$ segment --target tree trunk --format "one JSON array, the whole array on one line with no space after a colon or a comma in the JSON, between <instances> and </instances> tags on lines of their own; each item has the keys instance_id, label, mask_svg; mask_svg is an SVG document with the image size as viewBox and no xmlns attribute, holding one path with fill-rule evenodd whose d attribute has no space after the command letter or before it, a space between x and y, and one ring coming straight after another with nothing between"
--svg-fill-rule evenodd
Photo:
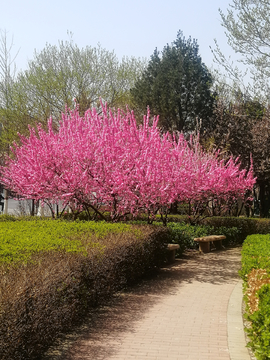
<instances>
[{"instance_id":1,"label":"tree trunk","mask_svg":"<svg viewBox=\"0 0 270 360\"><path fill-rule=\"evenodd\" d=\"M8 190L6 189L4 189L4 214L7 215L8 213Z\"/></svg>"},{"instance_id":2,"label":"tree trunk","mask_svg":"<svg viewBox=\"0 0 270 360\"><path fill-rule=\"evenodd\" d=\"M177 214L178 212L178 203L176 200L175 202L171 204L170 209L170 214Z\"/></svg>"},{"instance_id":3,"label":"tree trunk","mask_svg":"<svg viewBox=\"0 0 270 360\"><path fill-rule=\"evenodd\" d=\"M32 199L31 210L31 216L34 216L35 214L35 200Z\"/></svg>"},{"instance_id":4,"label":"tree trunk","mask_svg":"<svg viewBox=\"0 0 270 360\"><path fill-rule=\"evenodd\" d=\"M262 181L258 181L258 182L260 189L259 193L260 211L260 217L263 218L267 217L269 215L270 205L269 189L268 182L265 180L260 180Z\"/></svg>"}]
</instances>

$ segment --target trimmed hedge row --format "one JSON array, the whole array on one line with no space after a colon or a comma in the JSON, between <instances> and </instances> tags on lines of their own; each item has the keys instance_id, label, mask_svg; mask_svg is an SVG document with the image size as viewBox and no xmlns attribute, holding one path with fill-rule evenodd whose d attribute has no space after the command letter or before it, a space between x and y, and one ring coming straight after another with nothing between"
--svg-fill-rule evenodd
<instances>
[{"instance_id":1,"label":"trimmed hedge row","mask_svg":"<svg viewBox=\"0 0 270 360\"><path fill-rule=\"evenodd\" d=\"M261 234L249 235L244 242L242 249L242 261L241 259L242 265L240 275L245 282L248 275L252 269L265 269L270 275L270 234L265 235Z\"/></svg>"},{"instance_id":2,"label":"trimmed hedge row","mask_svg":"<svg viewBox=\"0 0 270 360\"><path fill-rule=\"evenodd\" d=\"M165 243L169 243L168 234L168 229L158 226L139 226L125 225L126 230L111 232L105 231L105 235L99 236L99 231L78 231L77 238L69 241L76 241L83 245L83 251L67 251L63 248L35 251L27 261L3 263L0 266L0 359L5 360L17 360L38 359L43 352L51 345L58 334L66 330L75 322L83 317L88 308L95 306L103 302L115 292L136 281L148 271L158 266L164 261L165 251ZM96 228L113 225L101 223L95 224ZM62 226L59 222L51 221L56 226ZM29 222L31 228L34 222Z\"/></svg>"},{"instance_id":3,"label":"trimmed hedge row","mask_svg":"<svg viewBox=\"0 0 270 360\"><path fill-rule=\"evenodd\" d=\"M210 225L216 228L222 227L231 228L235 227L239 230L237 242L239 243L243 243L247 236L254 234L266 234L270 233L270 219L257 218L235 217L214 217L212 218L207 218L203 220L202 224L206 225Z\"/></svg>"},{"instance_id":4,"label":"trimmed hedge row","mask_svg":"<svg viewBox=\"0 0 270 360\"><path fill-rule=\"evenodd\" d=\"M168 227L170 231L171 242L179 244L180 248L177 254L181 255L186 249L196 249L199 247L198 243L194 242L194 238L201 237L209 235L226 235L226 240L223 240L223 245L228 246L237 243L238 238L240 231L237 227L233 227L229 228L222 226L215 228L214 226L206 225L199 225L193 226L189 224L181 223L172 223L168 223Z\"/></svg>"},{"instance_id":5,"label":"trimmed hedge row","mask_svg":"<svg viewBox=\"0 0 270 360\"><path fill-rule=\"evenodd\" d=\"M242 244L248 235L255 234L266 234L270 233L270 219L269 219L234 217L211 217L201 220L200 224L194 225L190 224L188 216L184 215L168 215L168 221L167 226L170 231L170 242L179 244L180 248L176 255L180 255L187 249L197 249L199 245L192 240L195 238L210 235L225 235L227 239L222 241L224 246L232 246ZM138 221L131 221L132 224L141 223L146 224L145 219ZM157 214L155 224L162 224L162 223Z\"/></svg>"},{"instance_id":6,"label":"trimmed hedge row","mask_svg":"<svg viewBox=\"0 0 270 360\"><path fill-rule=\"evenodd\" d=\"M126 224L115 223L95 222L86 222L82 221L70 222L56 220L36 218L32 218L25 219L21 218L16 221L11 220L12 222L8 221L2 222L0 228L0 264L4 262L8 264L20 263L22 262L26 263L31 260L31 255L44 251L51 251L82 252L87 253L86 248L90 246L98 246L98 242L88 241L93 234L98 240L109 234L127 233L131 232L136 236L141 236L139 230Z\"/></svg>"},{"instance_id":7,"label":"trimmed hedge row","mask_svg":"<svg viewBox=\"0 0 270 360\"><path fill-rule=\"evenodd\" d=\"M191 237L196 237L215 234L218 235L222 234L226 236L226 240L223 242L225 246L232 245L242 244L247 237L248 236L254 234L270 234L270 219L253 218L239 217L211 217L203 219L198 225L189 225L189 219L187 216L179 215L168 215L168 226L169 228L171 223L185 223L195 231L190 231ZM189 231L184 230L184 232L186 235ZM191 241L191 245L193 248L193 244Z\"/></svg>"},{"instance_id":8,"label":"trimmed hedge row","mask_svg":"<svg viewBox=\"0 0 270 360\"><path fill-rule=\"evenodd\" d=\"M248 344L252 349L259 360L263 360L270 359L270 276L270 234L266 235L255 234L247 237L243 245L242 252L242 267L240 274L244 281L245 297L244 296L247 306L247 311L246 318L251 323L250 327L246 329L250 340Z\"/></svg>"}]
</instances>

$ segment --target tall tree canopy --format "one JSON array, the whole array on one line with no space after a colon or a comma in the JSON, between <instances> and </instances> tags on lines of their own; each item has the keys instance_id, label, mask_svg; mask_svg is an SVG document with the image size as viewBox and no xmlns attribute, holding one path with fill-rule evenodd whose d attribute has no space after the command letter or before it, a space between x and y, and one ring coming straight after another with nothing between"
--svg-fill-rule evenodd
<instances>
[{"instance_id":1,"label":"tall tree canopy","mask_svg":"<svg viewBox=\"0 0 270 360\"><path fill-rule=\"evenodd\" d=\"M74 98L80 105L80 110L83 112L90 107L98 105L100 97L112 107L122 105L127 99L127 93L134 84L137 77L142 71L144 67L144 61L134 58L124 58L120 62L115 54L101 47L102 46L80 48L70 40L66 42L59 42L58 46L47 45L42 51L34 54L34 59L29 62L29 69L18 75L18 83L25 95L30 110L35 118L42 117L46 122L48 117L58 118L65 107L73 104Z\"/></svg>"},{"instance_id":2,"label":"tall tree canopy","mask_svg":"<svg viewBox=\"0 0 270 360\"><path fill-rule=\"evenodd\" d=\"M11 52L12 44L8 46L6 32L1 32L0 37L0 123L1 127L0 138L0 151L6 151L11 143L17 139L17 133L25 134L28 130L28 125L39 123L47 124L47 118L52 117L58 127L58 120L66 107L74 107L74 98L80 106L81 114L90 107L94 106L100 109L99 104L100 98L111 107L124 107L131 102L130 88L134 86L136 80L141 74L146 65L146 60L132 57L119 60L114 53L105 49L100 46L80 48L71 40L65 42L60 41L58 45L47 44L42 51L34 53L33 59L29 61L28 68L15 76L12 71L12 66L14 62Z\"/></svg>"},{"instance_id":3,"label":"tall tree canopy","mask_svg":"<svg viewBox=\"0 0 270 360\"><path fill-rule=\"evenodd\" d=\"M144 111L148 105L153 113L160 116L160 124L167 130L189 131L194 129L196 125L196 118L201 118L204 126L212 113L214 98L211 92L212 78L210 73L199 55L199 47L196 40L189 38L187 41L180 30L177 35L177 39L170 45L165 46L161 54L156 49L151 57L147 68L135 85L131 92L136 104Z\"/></svg>"}]
</instances>

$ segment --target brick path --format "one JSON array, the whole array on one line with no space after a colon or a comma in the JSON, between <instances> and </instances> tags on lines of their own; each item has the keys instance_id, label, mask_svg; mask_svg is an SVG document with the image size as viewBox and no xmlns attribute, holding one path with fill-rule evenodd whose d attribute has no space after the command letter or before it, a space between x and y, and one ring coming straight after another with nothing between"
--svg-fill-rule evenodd
<instances>
[{"instance_id":1,"label":"brick path","mask_svg":"<svg viewBox=\"0 0 270 360\"><path fill-rule=\"evenodd\" d=\"M176 360L250 360L248 353L245 347L241 313L241 285L237 272L240 267L240 248L222 250L203 255L192 253L183 259L178 260L172 265L162 269L155 277L144 281L132 289L120 294L108 305L92 312L81 329L60 342L58 347L51 349L45 360L127 360L132 359L161 360L165 359Z\"/></svg>"}]
</instances>

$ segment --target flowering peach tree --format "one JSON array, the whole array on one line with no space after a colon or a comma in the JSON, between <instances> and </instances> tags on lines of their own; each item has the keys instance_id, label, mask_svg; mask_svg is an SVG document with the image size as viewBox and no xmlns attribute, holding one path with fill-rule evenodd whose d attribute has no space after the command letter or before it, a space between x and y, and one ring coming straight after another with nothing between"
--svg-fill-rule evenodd
<instances>
[{"instance_id":1,"label":"flowering peach tree","mask_svg":"<svg viewBox=\"0 0 270 360\"><path fill-rule=\"evenodd\" d=\"M95 109L89 109L80 117L78 109L68 110L63 114L57 131L53 129L51 120L47 121L49 130L45 131L40 124L36 129L29 127L30 133L28 137L20 136L21 143L12 145L12 155L6 159L6 163L2 170L1 181L8 188L27 199L60 202L74 211L92 211L104 218L100 208L101 204L109 211L111 220L116 221L130 214L134 216L141 212L147 213L150 220L158 212L165 216L171 204L175 202L204 203L214 199L244 199L247 190L251 190L255 181L252 170L240 170L240 163L231 158L227 161L220 160L218 152L204 152L196 138L186 141L182 134L162 133L158 126L158 117L150 121L149 111L141 125L137 124L134 114L128 111L124 113L119 110L115 112L104 106L102 114L98 114Z\"/></svg>"}]
</instances>

